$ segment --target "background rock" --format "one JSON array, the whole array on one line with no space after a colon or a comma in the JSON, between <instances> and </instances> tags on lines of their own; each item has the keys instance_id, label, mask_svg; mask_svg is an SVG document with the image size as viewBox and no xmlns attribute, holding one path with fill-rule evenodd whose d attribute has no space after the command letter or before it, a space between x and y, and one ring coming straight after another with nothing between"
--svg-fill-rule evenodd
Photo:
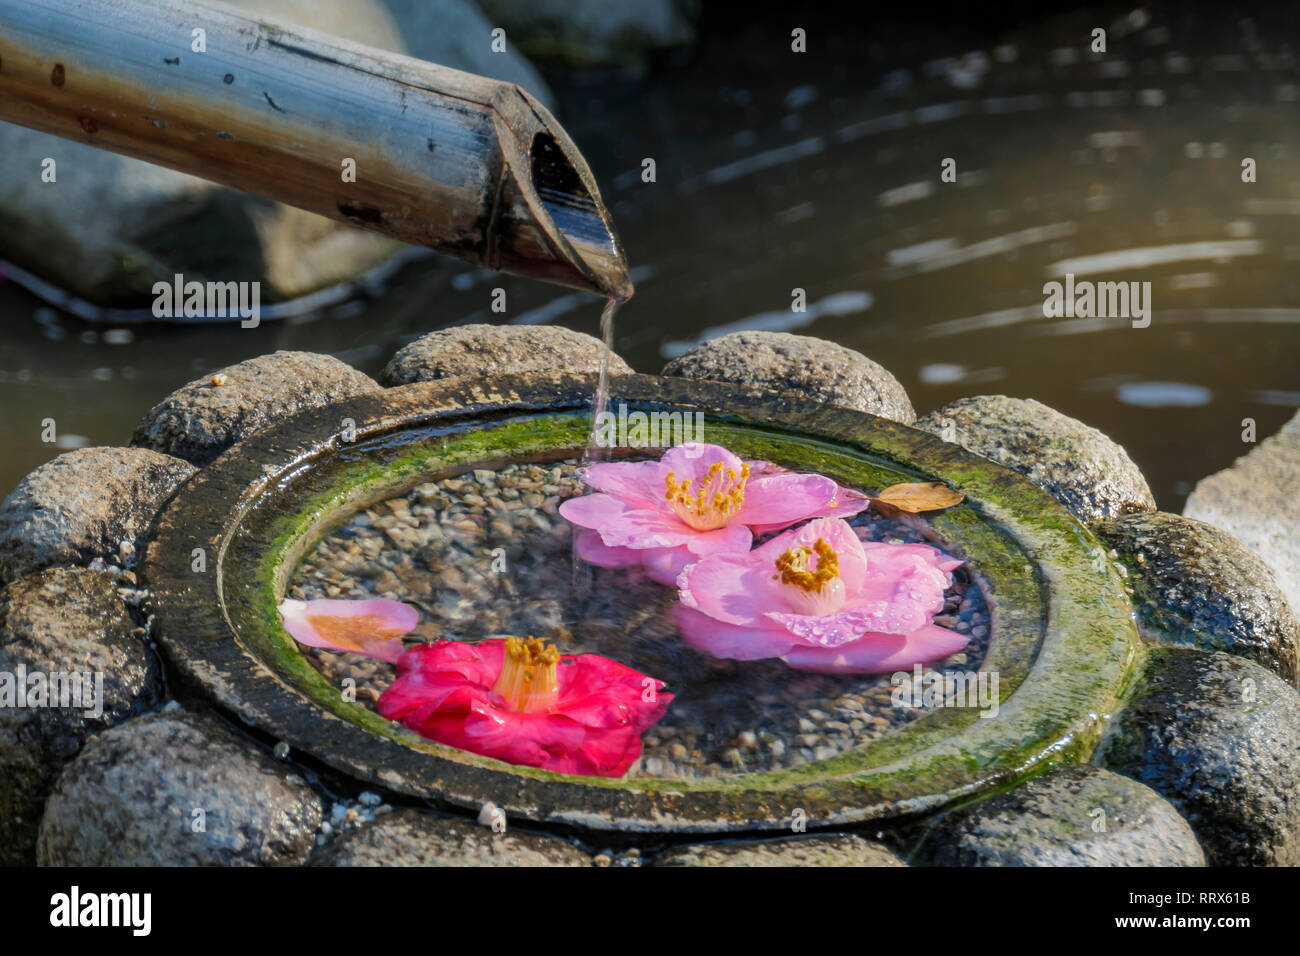
<instances>
[{"instance_id":1,"label":"background rock","mask_svg":"<svg viewBox=\"0 0 1300 956\"><path fill-rule=\"evenodd\" d=\"M1082 520L1091 522L1155 508L1155 502L1145 478L1124 449L1101 432L1032 399L1019 399L994 395L959 399L916 420L916 427L1017 471L1057 499Z\"/></svg>"},{"instance_id":2,"label":"background rock","mask_svg":"<svg viewBox=\"0 0 1300 956\"><path fill-rule=\"evenodd\" d=\"M617 66L638 68L644 66L647 54L655 50L685 45L693 41L694 31L686 14L698 8L696 3L679 0L623 0L617 3L606 0L480 0L480 5L491 22L506 29L508 39L527 55L580 67Z\"/></svg>"},{"instance_id":3,"label":"background rock","mask_svg":"<svg viewBox=\"0 0 1300 956\"><path fill-rule=\"evenodd\" d=\"M357 277L384 262L404 245L379 235L217 185L206 180L21 127L0 123L0 154L9 168L33 171L0 179L0 255L62 288L101 305L140 305L153 299L152 283L179 273L198 281L262 281L264 302L294 297ZM287 21L382 49L434 59L444 65L521 83L547 103L552 97L531 65L516 52L492 53L487 22L468 0L392 0L392 13L378 0L233 0L233 5L252 15ZM38 175L47 156L57 161L57 183L43 183Z\"/></svg>"},{"instance_id":4,"label":"background rock","mask_svg":"<svg viewBox=\"0 0 1300 956\"><path fill-rule=\"evenodd\" d=\"M0 504L0 580L8 581L41 567L82 564L100 556L106 560L117 556L129 570L158 510L195 470L186 461L145 449L96 447L67 452L33 470Z\"/></svg>"},{"instance_id":5,"label":"background rock","mask_svg":"<svg viewBox=\"0 0 1300 956\"><path fill-rule=\"evenodd\" d=\"M1098 527L1098 535L1115 548L1127 567L1141 631L1146 637L1211 651L1221 651L1254 660L1294 685L1300 675L1300 624L1275 583L1271 569L1232 536L1206 523L1162 512L1151 512L1118 518Z\"/></svg>"},{"instance_id":6,"label":"background rock","mask_svg":"<svg viewBox=\"0 0 1300 956\"><path fill-rule=\"evenodd\" d=\"M321 802L303 782L250 744L238 738L211 719L174 711L134 720L95 737L65 769L47 803L38 838L38 861L42 866L295 865L306 859L321 819ZM195 819L203 819L203 829L195 833Z\"/></svg>"},{"instance_id":7,"label":"background rock","mask_svg":"<svg viewBox=\"0 0 1300 956\"><path fill-rule=\"evenodd\" d=\"M759 386L789 393L791 397L841 405L911 425L917 416L902 385L887 370L860 353L826 340L781 332L747 331L727 334L705 342L665 365L662 375Z\"/></svg>"},{"instance_id":8,"label":"background rock","mask_svg":"<svg viewBox=\"0 0 1300 956\"><path fill-rule=\"evenodd\" d=\"M311 860L312 866L410 866L433 867L490 866L565 867L591 865L591 857L558 838L508 831L499 835L487 827L457 818L411 810L402 810L377 817L374 821L342 834Z\"/></svg>"},{"instance_id":9,"label":"background rock","mask_svg":"<svg viewBox=\"0 0 1300 956\"><path fill-rule=\"evenodd\" d=\"M202 467L239 440L277 420L311 408L379 389L372 379L333 357L304 352L281 351L244 361L179 388L144 415L132 439L132 444L164 451Z\"/></svg>"},{"instance_id":10,"label":"background rock","mask_svg":"<svg viewBox=\"0 0 1300 956\"><path fill-rule=\"evenodd\" d=\"M483 376L537 372L598 373L603 356L608 358L610 374L630 374L632 369L597 338L559 326L498 326L480 324L459 326L426 334L398 351L380 374L380 380L386 387L465 376Z\"/></svg>"},{"instance_id":11,"label":"background rock","mask_svg":"<svg viewBox=\"0 0 1300 956\"><path fill-rule=\"evenodd\" d=\"M508 38L506 53L498 53L491 50L491 31L497 24L488 19L473 0L382 0L396 26L406 52L416 58L476 74L520 85L550 109L554 109L554 96L541 75ZM318 0L300 0L315 5Z\"/></svg>"},{"instance_id":12,"label":"background rock","mask_svg":"<svg viewBox=\"0 0 1300 956\"><path fill-rule=\"evenodd\" d=\"M1204 866L1204 855L1190 826L1164 798L1143 784L1090 765L1058 766L1024 784L941 818L927 835L921 854L929 864L943 866Z\"/></svg>"},{"instance_id":13,"label":"background rock","mask_svg":"<svg viewBox=\"0 0 1300 956\"><path fill-rule=\"evenodd\" d=\"M1142 781L1169 799L1195 830L1211 865L1300 865L1300 693L1258 664L1225 654L1166 647L1153 649L1142 683L1130 704L1117 717L1102 751L1105 766Z\"/></svg>"},{"instance_id":14,"label":"background rock","mask_svg":"<svg viewBox=\"0 0 1300 956\"><path fill-rule=\"evenodd\" d=\"M1253 551L1273 569L1278 583L1294 611L1300 615L1300 497L1295 492L1300 486L1300 415L1299 411L1278 433L1266 439L1247 455L1239 459L1229 468L1202 479L1192 491L1184 507L1184 515L1205 521L1227 531Z\"/></svg>"},{"instance_id":15,"label":"background rock","mask_svg":"<svg viewBox=\"0 0 1300 956\"><path fill-rule=\"evenodd\" d=\"M0 687L0 865L34 864L36 836L42 807L57 774L90 734L138 714L155 704L162 691L158 662L141 637L134 636L135 624L118 590L120 580L106 572L75 568L46 569L16 580L0 591L0 675L25 675L91 674L80 702L67 708L6 704ZM95 685L94 674L102 675L102 699Z\"/></svg>"},{"instance_id":16,"label":"background rock","mask_svg":"<svg viewBox=\"0 0 1300 956\"><path fill-rule=\"evenodd\" d=\"M655 858L654 865L673 867L700 866L742 867L828 866L843 867L901 867L907 865L890 850L852 834L832 834L761 840L725 842L685 846L668 851Z\"/></svg>"}]
</instances>

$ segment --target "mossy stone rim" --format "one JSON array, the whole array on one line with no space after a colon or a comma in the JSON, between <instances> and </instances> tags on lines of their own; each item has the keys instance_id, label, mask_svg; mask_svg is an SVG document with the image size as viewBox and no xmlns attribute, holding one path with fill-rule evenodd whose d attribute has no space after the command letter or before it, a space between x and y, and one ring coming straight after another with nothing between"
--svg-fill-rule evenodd
<instances>
[{"instance_id":1,"label":"mossy stone rim","mask_svg":"<svg viewBox=\"0 0 1300 956\"><path fill-rule=\"evenodd\" d=\"M580 778L514 766L431 743L348 702L308 664L281 626L275 608L294 563L327 529L348 513L421 481L496 458L566 457L586 442L594 376L529 375L415 384L349 399L297 415L243 440L186 483L158 518L140 568L151 593L156 636L190 691L351 777L408 795L472 809L492 801L514 817L592 829L678 833L786 829L797 820L818 827L921 813L1020 780L1059 760L1086 760L1127 689L1139 648L1122 580L1092 535L1057 502L1019 475L915 429L857 411L795 400L756 388L678 379L623 375L609 379L610 409L703 412L707 439L735 445L747 457L800 458L787 462L865 487L891 480L937 479L966 492L968 502L934 518L935 528L966 558L991 607L994 635L984 667L1001 673L999 716L987 720L964 708L939 708L897 732L834 758L786 770L702 780ZM203 549L207 569L197 572L196 549Z\"/></svg>"}]
</instances>

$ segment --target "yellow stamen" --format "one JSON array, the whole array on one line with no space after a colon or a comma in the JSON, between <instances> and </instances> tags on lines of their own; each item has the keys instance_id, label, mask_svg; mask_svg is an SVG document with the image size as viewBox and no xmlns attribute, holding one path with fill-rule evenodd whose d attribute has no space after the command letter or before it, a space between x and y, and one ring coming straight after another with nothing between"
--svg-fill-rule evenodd
<instances>
[{"instance_id":1,"label":"yellow stamen","mask_svg":"<svg viewBox=\"0 0 1300 956\"><path fill-rule=\"evenodd\" d=\"M775 564L778 574L773 576L779 578L783 584L790 584L808 593L819 593L832 581L839 577L838 555L824 538L818 538L812 548L805 546L796 546L782 553L776 560ZM809 568L808 563L814 552L817 559L815 568Z\"/></svg>"},{"instance_id":2,"label":"yellow stamen","mask_svg":"<svg viewBox=\"0 0 1300 956\"><path fill-rule=\"evenodd\" d=\"M724 526L740 511L745 499L745 489L750 473L749 464L743 464L739 475L732 467L724 470L723 462L716 462L710 467L697 492L691 493L691 480L677 481L673 471L667 474L665 497L677 515L694 530L714 530Z\"/></svg>"},{"instance_id":3,"label":"yellow stamen","mask_svg":"<svg viewBox=\"0 0 1300 956\"><path fill-rule=\"evenodd\" d=\"M509 709L523 713L547 712L552 708L558 694L558 666L560 655L556 647L534 638L507 637L505 644L502 670L493 688L494 692L502 697Z\"/></svg>"}]
</instances>

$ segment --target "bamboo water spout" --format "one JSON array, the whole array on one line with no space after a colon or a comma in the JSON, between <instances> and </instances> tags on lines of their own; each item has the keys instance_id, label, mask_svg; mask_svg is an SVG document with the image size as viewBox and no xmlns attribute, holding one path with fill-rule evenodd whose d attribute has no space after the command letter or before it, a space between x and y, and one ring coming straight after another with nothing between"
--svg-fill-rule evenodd
<instances>
[{"instance_id":1,"label":"bamboo water spout","mask_svg":"<svg viewBox=\"0 0 1300 956\"><path fill-rule=\"evenodd\" d=\"M230 7L179 0L0 0L0 119L182 171L461 258L484 267L551 281L621 299L633 293L624 254L590 171L576 147L543 105L519 87L360 45L295 26L247 17Z\"/></svg>"}]
</instances>

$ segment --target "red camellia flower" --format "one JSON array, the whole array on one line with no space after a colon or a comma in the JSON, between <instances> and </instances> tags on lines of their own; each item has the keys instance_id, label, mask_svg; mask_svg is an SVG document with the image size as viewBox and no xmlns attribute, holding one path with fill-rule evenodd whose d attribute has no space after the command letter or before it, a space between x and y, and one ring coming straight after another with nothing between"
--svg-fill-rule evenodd
<instances>
[{"instance_id":1,"label":"red camellia flower","mask_svg":"<svg viewBox=\"0 0 1300 956\"><path fill-rule=\"evenodd\" d=\"M570 774L614 777L623 775L641 754L641 733L663 716L673 695L659 692L666 684L599 655L564 656L541 640L509 638L470 644L442 640L408 649L397 663L397 680L379 697L378 713L440 743L509 762Z\"/></svg>"}]
</instances>

